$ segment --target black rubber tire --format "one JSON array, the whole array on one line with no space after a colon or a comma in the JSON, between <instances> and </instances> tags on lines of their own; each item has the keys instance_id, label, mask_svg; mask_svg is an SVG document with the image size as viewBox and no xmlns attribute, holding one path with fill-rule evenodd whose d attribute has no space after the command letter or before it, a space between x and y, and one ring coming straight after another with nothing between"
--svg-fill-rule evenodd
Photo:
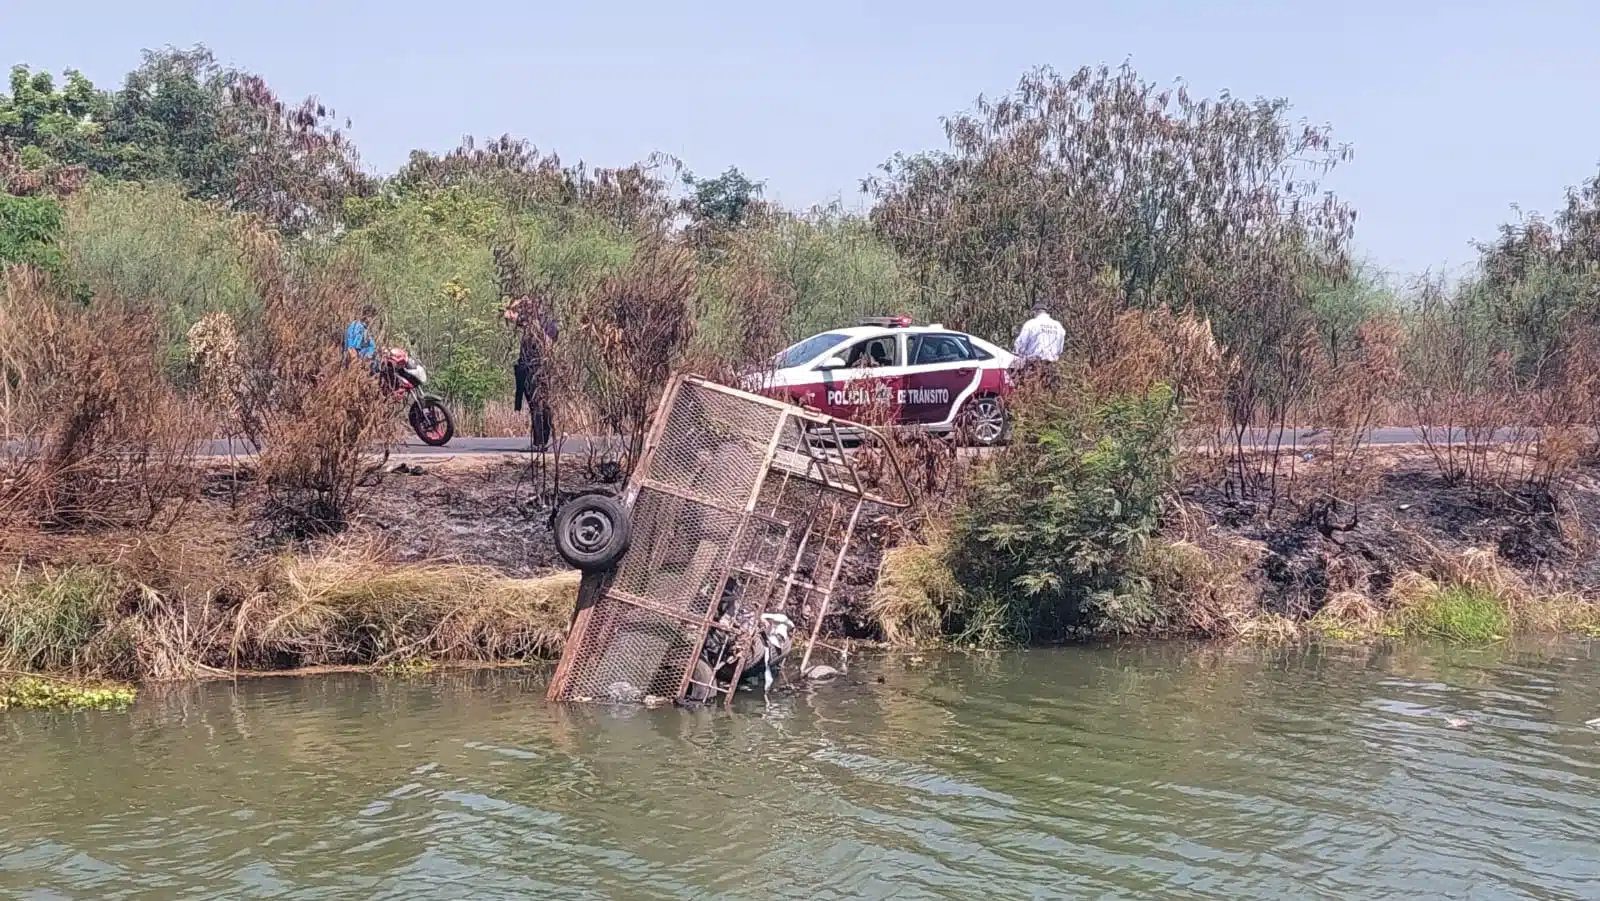
<instances>
[{"instance_id":1,"label":"black rubber tire","mask_svg":"<svg viewBox=\"0 0 1600 901\"><path fill-rule=\"evenodd\" d=\"M705 703L715 696L715 690L707 686L713 682L714 675L709 665L702 659L696 661L692 679L687 688L685 695L685 700L696 703Z\"/></svg>"},{"instance_id":2,"label":"black rubber tire","mask_svg":"<svg viewBox=\"0 0 1600 901\"><path fill-rule=\"evenodd\" d=\"M454 430L453 418L441 399L427 394L422 400L420 405L412 406L409 411L409 419L411 427L421 441L428 446L438 447L446 445L453 438ZM426 431L423 416L423 408L430 410L436 422L442 422L442 430L432 436Z\"/></svg>"},{"instance_id":3,"label":"black rubber tire","mask_svg":"<svg viewBox=\"0 0 1600 901\"><path fill-rule=\"evenodd\" d=\"M966 404L958 420L958 434L967 439L973 447L992 447L1003 443L1009 437L1010 427L1009 414L999 397L992 395L983 395L973 398ZM980 418L985 419L992 429L994 416L998 417L998 430L990 432L987 436L980 436L978 432Z\"/></svg>"},{"instance_id":4,"label":"black rubber tire","mask_svg":"<svg viewBox=\"0 0 1600 901\"><path fill-rule=\"evenodd\" d=\"M559 509L554 520L554 534L557 551L569 564L582 571L591 572L612 569L626 553L631 537L631 515L617 498L601 494L586 494L573 499Z\"/></svg>"}]
</instances>

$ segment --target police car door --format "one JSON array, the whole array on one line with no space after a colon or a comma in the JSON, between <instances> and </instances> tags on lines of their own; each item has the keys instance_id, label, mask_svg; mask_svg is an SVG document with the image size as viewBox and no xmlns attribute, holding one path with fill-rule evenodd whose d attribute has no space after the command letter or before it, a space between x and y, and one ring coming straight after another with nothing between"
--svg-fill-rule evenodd
<instances>
[{"instance_id":1,"label":"police car door","mask_svg":"<svg viewBox=\"0 0 1600 901\"><path fill-rule=\"evenodd\" d=\"M821 407L825 413L847 419L876 421L887 417L891 422L899 418L899 394L903 386L905 350L901 334L888 334L860 340L846 345L819 364L823 382ZM831 361L845 365L825 365Z\"/></svg>"},{"instance_id":2,"label":"police car door","mask_svg":"<svg viewBox=\"0 0 1600 901\"><path fill-rule=\"evenodd\" d=\"M959 406L976 386L981 374L970 343L961 335L934 332L911 336L908 363L903 380L903 421L910 423L941 425L952 421Z\"/></svg>"}]
</instances>

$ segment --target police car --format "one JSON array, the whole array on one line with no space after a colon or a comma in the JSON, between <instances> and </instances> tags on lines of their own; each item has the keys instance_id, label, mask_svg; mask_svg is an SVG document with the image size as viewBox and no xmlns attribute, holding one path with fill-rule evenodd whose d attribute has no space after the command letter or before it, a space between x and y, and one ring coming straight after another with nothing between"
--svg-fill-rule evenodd
<instances>
[{"instance_id":1,"label":"police car","mask_svg":"<svg viewBox=\"0 0 1600 901\"><path fill-rule=\"evenodd\" d=\"M876 421L885 413L891 421L943 433L956 432L982 446L994 445L1005 439L1007 423L1003 400L1012 387L1010 372L1014 355L983 339L936 324L915 325L908 316L863 320L860 325L816 334L789 347L773 360L773 369L752 384L761 393L845 419Z\"/></svg>"}]
</instances>

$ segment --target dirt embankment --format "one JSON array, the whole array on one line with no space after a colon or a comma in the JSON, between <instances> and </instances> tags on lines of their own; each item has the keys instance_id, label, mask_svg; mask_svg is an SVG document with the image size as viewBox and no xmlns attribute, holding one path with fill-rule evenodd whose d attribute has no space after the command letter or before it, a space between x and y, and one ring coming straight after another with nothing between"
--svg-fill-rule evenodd
<instances>
[{"instance_id":1,"label":"dirt embankment","mask_svg":"<svg viewBox=\"0 0 1600 901\"><path fill-rule=\"evenodd\" d=\"M1363 594L1381 603L1401 578L1414 574L1433 575L1444 561L1476 552L1535 592L1600 596L1600 542L1595 539L1600 522L1600 470L1579 471L1556 488L1475 486L1447 481L1422 449L1395 449L1375 458L1371 465L1376 474L1372 489L1355 502L1329 506L1287 501L1268 512L1260 501L1244 502L1216 484L1189 485L1182 493L1191 518L1171 530L1174 537L1229 541L1256 547L1254 562L1245 576L1259 591L1262 610L1295 619L1308 619L1341 591Z\"/></svg>"},{"instance_id":2,"label":"dirt embankment","mask_svg":"<svg viewBox=\"0 0 1600 901\"><path fill-rule=\"evenodd\" d=\"M559 651L579 582L556 554L550 523L554 506L585 489L621 487L588 471L582 460L565 460L560 475L521 456L405 460L364 493L360 512L343 535L310 541L288 541L261 517L260 487L222 467L208 472L207 488L169 530L10 531L0 535L0 560L10 575L0 579L0 668L161 679L313 666L394 666L416 661L487 662L547 658ZM1242 636L1261 619L1303 624L1337 608L1381 630L1398 603L1455 585L1477 586L1502 599L1477 634L1498 634L1513 625L1539 631L1596 621L1592 599L1600 595L1600 471L1580 472L1556 491L1486 489L1445 483L1424 454L1387 453L1360 503L1314 516L1303 499L1266 511L1211 484L1192 484L1161 540L1184 551L1167 555L1173 604L1205 594L1211 613L1181 629L1198 634ZM884 633L870 602L885 550L899 532L892 516L867 517L836 584L829 635L871 639ZM1559 595L1571 602L1564 608L1526 615L1536 598Z\"/></svg>"},{"instance_id":3,"label":"dirt embankment","mask_svg":"<svg viewBox=\"0 0 1600 901\"><path fill-rule=\"evenodd\" d=\"M1472 552L1489 552L1494 562L1531 591L1600 597L1600 471L1581 471L1554 492L1527 488L1505 490L1447 483L1422 449L1387 449L1370 461L1376 475L1370 491L1355 504L1328 511L1288 499L1266 512L1260 502L1242 502L1217 484L1189 484L1182 492L1188 520L1169 529L1169 537L1201 537L1200 544L1247 546L1245 581L1252 591L1251 607L1296 621L1309 620L1340 593L1364 595L1383 607L1399 580L1420 573L1440 578L1441 562ZM564 459L559 478L550 465L534 465L520 456L417 459L421 473L392 472L370 493L346 540L377 542L386 557L400 563L485 566L513 578L547 575L567 568L555 550L550 524L554 504L584 491L622 487L598 478L578 459ZM867 516L836 584L830 634L876 640L884 635L869 605L883 552L897 531L889 516Z\"/></svg>"},{"instance_id":4,"label":"dirt embankment","mask_svg":"<svg viewBox=\"0 0 1600 901\"><path fill-rule=\"evenodd\" d=\"M595 478L580 459L565 462L558 483L551 468L531 467L527 458L474 456L435 461L420 460L422 475L392 474L369 496L355 525L354 534L378 538L396 560L407 562L449 562L490 566L510 576L531 576L568 568L556 551L550 527L552 497L562 500L591 489L620 490L620 484ZM876 581L882 548L893 528L886 515L866 515L835 586L834 616L827 625L830 632L852 638L875 638L881 633L868 611L866 601Z\"/></svg>"}]
</instances>

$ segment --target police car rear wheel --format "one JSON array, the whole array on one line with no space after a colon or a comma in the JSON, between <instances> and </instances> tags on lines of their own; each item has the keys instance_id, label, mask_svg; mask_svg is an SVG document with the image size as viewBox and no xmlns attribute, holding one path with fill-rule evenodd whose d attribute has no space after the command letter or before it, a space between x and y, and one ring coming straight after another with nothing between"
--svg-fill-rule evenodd
<instances>
[{"instance_id":1,"label":"police car rear wheel","mask_svg":"<svg viewBox=\"0 0 1600 901\"><path fill-rule=\"evenodd\" d=\"M969 402L962 416L962 432L969 437L973 444L984 447L993 446L1001 442L1005 434L1007 425L1007 414L999 398L990 395L976 398Z\"/></svg>"}]
</instances>

